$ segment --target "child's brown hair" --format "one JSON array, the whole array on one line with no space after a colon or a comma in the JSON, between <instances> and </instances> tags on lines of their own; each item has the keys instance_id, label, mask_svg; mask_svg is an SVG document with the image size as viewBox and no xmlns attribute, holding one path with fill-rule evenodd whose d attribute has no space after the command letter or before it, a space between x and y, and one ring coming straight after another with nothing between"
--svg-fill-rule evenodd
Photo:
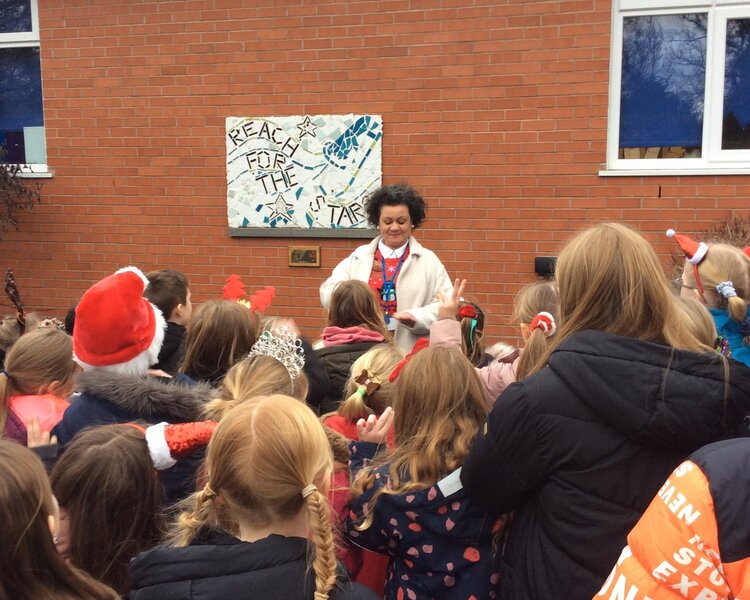
<instances>
[{"instance_id":1,"label":"child's brown hair","mask_svg":"<svg viewBox=\"0 0 750 600\"><path fill-rule=\"evenodd\" d=\"M120 597L115 591L100 583L81 570L70 566L59 553L55 547L50 529L50 517L59 518L58 512L48 479L41 461L33 452L21 445L8 440L0 439L0 527L3 537L3 549L0 553L0 598L19 600L116 600Z\"/></svg>"},{"instance_id":2,"label":"child's brown hair","mask_svg":"<svg viewBox=\"0 0 750 600\"><path fill-rule=\"evenodd\" d=\"M4 430L9 400L12 395L27 395L51 393L59 393L66 395L71 392L74 379L80 368L73 360L72 338L64 332L55 328L42 328L30 332L20 337L5 357L4 373L0 375L0 431Z\"/></svg>"},{"instance_id":3,"label":"child's brown hair","mask_svg":"<svg viewBox=\"0 0 750 600\"><path fill-rule=\"evenodd\" d=\"M126 425L108 425L88 429L80 433L66 449L49 475L53 491L61 507L67 511L69 526L69 561L124 595L129 590L128 563L134 556L156 544L163 533L161 510L162 489L151 460L144 432Z\"/></svg>"},{"instance_id":4,"label":"child's brown hair","mask_svg":"<svg viewBox=\"0 0 750 600\"><path fill-rule=\"evenodd\" d=\"M244 306L235 302L224 300L213 300L201 304L196 310L191 320L185 340L185 356L182 368L182 372L194 378L216 382L221 379L229 368L238 360L249 353L258 336L258 326L254 314Z\"/></svg>"},{"instance_id":5,"label":"child's brown hair","mask_svg":"<svg viewBox=\"0 0 750 600\"><path fill-rule=\"evenodd\" d=\"M416 489L423 489L435 483L462 465L478 429L484 424L488 411L481 382L472 364L458 348L440 345L428 347L414 355L399 374L393 401L396 450L389 456L373 464L377 465L386 462L389 466L390 484L377 492L369 502L369 516L360 527L365 529L371 525L374 504L381 494L399 494ZM372 468L362 471L352 484L353 493L358 496L371 486L374 476Z\"/></svg>"},{"instance_id":6,"label":"child's brown hair","mask_svg":"<svg viewBox=\"0 0 750 600\"><path fill-rule=\"evenodd\" d=\"M386 340L390 340L391 336L386 327L384 319L384 315L377 297L373 291L367 284L357 280L346 280L337 284L332 294L328 311L328 325L344 328L359 326L382 334Z\"/></svg>"},{"instance_id":7,"label":"child's brown hair","mask_svg":"<svg viewBox=\"0 0 750 600\"><path fill-rule=\"evenodd\" d=\"M165 320L170 320L175 309L179 304L186 305L189 288L187 277L181 272L171 269L164 269L150 272L145 277L150 281L144 292L144 296L153 304L162 311Z\"/></svg>"}]
</instances>

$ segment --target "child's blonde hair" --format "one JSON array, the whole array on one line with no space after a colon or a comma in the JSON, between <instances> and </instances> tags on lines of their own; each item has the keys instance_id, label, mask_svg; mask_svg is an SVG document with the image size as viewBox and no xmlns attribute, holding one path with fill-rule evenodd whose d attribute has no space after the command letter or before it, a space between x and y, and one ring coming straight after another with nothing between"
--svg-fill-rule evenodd
<instances>
[{"instance_id":1,"label":"child's blonde hair","mask_svg":"<svg viewBox=\"0 0 750 600\"><path fill-rule=\"evenodd\" d=\"M553 281L546 281L532 284L523 288L516 296L514 304L514 314L516 321L520 324L531 325L534 318L542 312L546 312L552 315L556 324L559 320L559 296L557 282ZM538 327L531 331L519 360L516 370L516 380L521 380L529 374L532 367L546 351L548 345L548 341L554 334L546 335L543 329Z\"/></svg>"},{"instance_id":2,"label":"child's blonde hair","mask_svg":"<svg viewBox=\"0 0 750 600\"><path fill-rule=\"evenodd\" d=\"M747 316L747 304L750 299L750 259L738 248L725 244L708 244L708 251L697 267L700 279L704 292L703 297L708 307L726 310L732 320L738 323L744 323ZM693 265L686 262L683 274L683 282L686 287L697 288ZM717 285L731 280L737 296L726 298L717 291ZM750 336L745 338L745 344L750 343Z\"/></svg>"},{"instance_id":3,"label":"child's blonde hair","mask_svg":"<svg viewBox=\"0 0 750 600\"><path fill-rule=\"evenodd\" d=\"M693 298L687 298L676 295L675 300L678 313L684 320L686 325L700 342L710 349L714 348L718 335L714 320L704 304Z\"/></svg>"},{"instance_id":4,"label":"child's blonde hair","mask_svg":"<svg viewBox=\"0 0 750 600\"><path fill-rule=\"evenodd\" d=\"M352 421L374 414L379 415L391 404L391 396L393 387L389 380L390 375L398 363L403 358L403 354L396 346L381 343L359 357L352 365L350 372L350 376L345 388L347 397L338 408L338 415ZM368 394L366 385L360 384L356 381L366 370L370 379L379 384L375 390Z\"/></svg>"},{"instance_id":5,"label":"child's blonde hair","mask_svg":"<svg viewBox=\"0 0 750 600\"><path fill-rule=\"evenodd\" d=\"M2 402L0 409L0 431L4 430L9 399L13 395L28 395L48 393L49 386L55 382L60 389L70 385L80 368L73 360L72 338L64 332L55 328L42 328L30 332L20 337L5 357L4 374L0 375L0 398Z\"/></svg>"},{"instance_id":6,"label":"child's blonde hair","mask_svg":"<svg viewBox=\"0 0 750 600\"><path fill-rule=\"evenodd\" d=\"M430 486L462 465L478 429L485 421L488 411L481 382L472 364L458 348L440 345L428 347L413 356L398 376L393 401L396 450L388 457L374 464L389 464L390 485L376 492L369 504L369 512L360 528L365 529L372 523L373 507L380 494L398 494ZM352 484L354 495L360 495L371 486L374 475L372 469L364 469Z\"/></svg>"},{"instance_id":7,"label":"child's blonde hair","mask_svg":"<svg viewBox=\"0 0 750 600\"><path fill-rule=\"evenodd\" d=\"M655 252L643 237L625 225L614 223L606 223L594 226L577 234L566 245L557 259L556 272L560 298L560 320L554 340L529 371L529 375L543 368L553 350L573 333L588 329L641 340L655 342L686 350L703 351L704 347L678 315L669 285Z\"/></svg>"},{"instance_id":8,"label":"child's blonde hair","mask_svg":"<svg viewBox=\"0 0 750 600\"><path fill-rule=\"evenodd\" d=\"M170 543L175 546L188 546L202 527L224 522L233 534L238 532L240 522L260 527L295 517L303 508L307 510L315 553L312 565L316 580L315 600L326 600L336 581L336 560L329 506L326 497L332 475L333 461L328 439L318 419L306 405L293 398L275 395L243 403L227 413L217 427L208 446L206 465L207 482L203 489L194 494L182 504L191 508L181 513L170 537ZM221 496L227 514L218 515L215 498Z\"/></svg>"},{"instance_id":9,"label":"child's blonde hair","mask_svg":"<svg viewBox=\"0 0 750 600\"><path fill-rule=\"evenodd\" d=\"M307 399L308 381L306 375L302 371L296 379L292 379L287 368L278 360L272 356L251 354L231 367L224 377L217 396L206 405L205 415L207 419L219 421L233 408L251 398L279 394L293 397L303 402Z\"/></svg>"}]
</instances>

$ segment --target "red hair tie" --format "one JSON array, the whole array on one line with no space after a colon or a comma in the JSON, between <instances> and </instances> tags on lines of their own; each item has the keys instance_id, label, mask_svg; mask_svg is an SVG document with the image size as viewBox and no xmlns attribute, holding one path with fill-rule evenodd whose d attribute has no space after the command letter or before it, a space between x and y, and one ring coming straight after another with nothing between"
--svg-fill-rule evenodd
<instances>
[{"instance_id":1,"label":"red hair tie","mask_svg":"<svg viewBox=\"0 0 750 600\"><path fill-rule=\"evenodd\" d=\"M459 309L458 313L459 317L463 318L467 318L476 319L477 317L477 313L475 309L471 304L465 304Z\"/></svg>"},{"instance_id":2,"label":"red hair tie","mask_svg":"<svg viewBox=\"0 0 750 600\"><path fill-rule=\"evenodd\" d=\"M424 338L420 338L414 345L412 349L396 366L389 376L389 381L393 383L402 370L413 356L420 351L429 346L429 341Z\"/></svg>"},{"instance_id":3,"label":"red hair tie","mask_svg":"<svg viewBox=\"0 0 750 600\"><path fill-rule=\"evenodd\" d=\"M553 315L548 312L540 312L535 316L530 325L530 331L532 332L537 329L541 329L546 337L552 336L556 331L556 323Z\"/></svg>"}]
</instances>

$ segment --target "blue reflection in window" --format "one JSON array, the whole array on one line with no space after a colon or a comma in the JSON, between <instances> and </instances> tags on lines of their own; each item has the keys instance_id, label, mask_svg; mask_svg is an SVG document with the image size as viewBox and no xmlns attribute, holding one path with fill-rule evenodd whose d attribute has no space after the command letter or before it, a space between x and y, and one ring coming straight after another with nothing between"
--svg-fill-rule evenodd
<instances>
[{"instance_id":1,"label":"blue reflection in window","mask_svg":"<svg viewBox=\"0 0 750 600\"><path fill-rule=\"evenodd\" d=\"M0 49L0 137L0 144L5 147L8 154L0 158L0 162L21 163L26 162L26 151L24 146L30 127L39 127L43 125L43 109L39 47L29 47Z\"/></svg>"},{"instance_id":2,"label":"blue reflection in window","mask_svg":"<svg viewBox=\"0 0 750 600\"><path fill-rule=\"evenodd\" d=\"M750 149L750 19L729 19L727 23L725 72L724 77L724 97L722 143L722 149Z\"/></svg>"},{"instance_id":3,"label":"blue reflection in window","mask_svg":"<svg viewBox=\"0 0 750 600\"><path fill-rule=\"evenodd\" d=\"M0 0L0 33L5 33L28 32L32 31L31 10L31 4L30 0Z\"/></svg>"},{"instance_id":4,"label":"blue reflection in window","mask_svg":"<svg viewBox=\"0 0 750 600\"><path fill-rule=\"evenodd\" d=\"M624 19L619 148L676 146L691 147L702 147L703 108L704 103L707 16L703 13L692 14L630 17Z\"/></svg>"}]
</instances>

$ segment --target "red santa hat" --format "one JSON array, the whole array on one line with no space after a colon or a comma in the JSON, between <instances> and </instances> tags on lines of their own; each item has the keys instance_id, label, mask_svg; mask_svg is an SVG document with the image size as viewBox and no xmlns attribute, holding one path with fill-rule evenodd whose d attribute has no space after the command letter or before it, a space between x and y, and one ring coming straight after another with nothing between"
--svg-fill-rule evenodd
<instances>
[{"instance_id":1,"label":"red santa hat","mask_svg":"<svg viewBox=\"0 0 750 600\"><path fill-rule=\"evenodd\" d=\"M86 370L102 368L122 373L145 374L149 366L156 363L164 337L166 323L161 311L142 296L149 281L140 270L134 267L126 267L101 280L86 291L75 310L76 317L73 338L74 359Z\"/></svg>"},{"instance_id":2,"label":"red santa hat","mask_svg":"<svg viewBox=\"0 0 750 600\"><path fill-rule=\"evenodd\" d=\"M750 246L747 246L743 248L742 251L749 259L750 257Z\"/></svg>"},{"instance_id":3,"label":"red santa hat","mask_svg":"<svg viewBox=\"0 0 750 600\"><path fill-rule=\"evenodd\" d=\"M199 448L207 445L217 425L215 421L203 421L190 423L170 424L163 422L146 428L145 433L149 453L155 468L160 471L174 466L178 460L190 454Z\"/></svg>"},{"instance_id":4,"label":"red santa hat","mask_svg":"<svg viewBox=\"0 0 750 600\"><path fill-rule=\"evenodd\" d=\"M674 229L668 229L666 232L667 237L674 238L686 256L688 262L693 265L698 265L706 255L708 248L707 244L703 242L697 242L685 234L677 234Z\"/></svg>"}]
</instances>

